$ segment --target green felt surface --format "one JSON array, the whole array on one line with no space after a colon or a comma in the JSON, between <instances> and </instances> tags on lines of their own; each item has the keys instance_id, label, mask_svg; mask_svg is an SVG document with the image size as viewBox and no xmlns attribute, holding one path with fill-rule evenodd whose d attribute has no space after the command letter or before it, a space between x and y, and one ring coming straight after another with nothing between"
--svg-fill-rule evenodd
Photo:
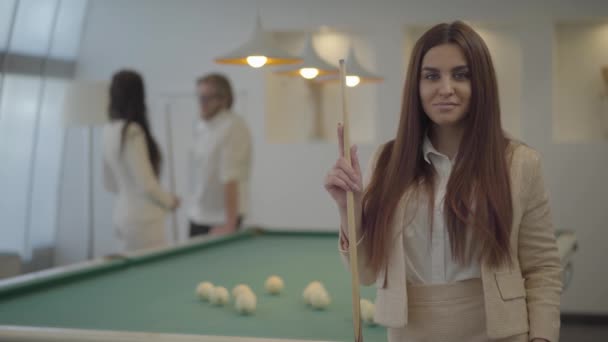
<instances>
[{"instance_id":1,"label":"green felt surface","mask_svg":"<svg viewBox=\"0 0 608 342\"><path fill-rule=\"evenodd\" d=\"M205 243L171 252L119 262L102 269L82 271L75 275L38 282L0 294L0 325L17 325L109 330L144 331L174 333L346 341L353 341L350 276L342 264L337 251L337 237L333 234L296 234L266 233L258 235L248 233L217 243ZM247 283L258 296L257 312L251 316L241 316L234 310L233 301L225 307L215 307L208 303L199 301L195 295L195 286L203 280L232 289L238 283ZM303 304L302 293L306 285L315 279L324 283L333 300L326 311L315 311ZM280 275L285 281L285 290L278 297L265 294L263 287L265 279L272 274ZM386 341L385 328L364 326L364 341ZM362 287L361 292L363 298L374 299L375 288Z\"/></svg>"}]
</instances>

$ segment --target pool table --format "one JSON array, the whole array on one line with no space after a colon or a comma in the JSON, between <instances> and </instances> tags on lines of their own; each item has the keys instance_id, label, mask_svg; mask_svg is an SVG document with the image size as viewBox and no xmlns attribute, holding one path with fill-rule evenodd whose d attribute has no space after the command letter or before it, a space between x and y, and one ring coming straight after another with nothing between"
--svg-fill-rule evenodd
<instances>
[{"instance_id":1,"label":"pool table","mask_svg":"<svg viewBox=\"0 0 608 342\"><path fill-rule=\"evenodd\" d=\"M31 274L0 282L0 340L23 341L234 341L293 341L298 340L353 341L350 275L341 262L337 249L337 233L301 232L252 229L231 236L202 238L180 246L100 259L73 266ZM238 315L232 301L228 306L218 307L199 300L195 294L195 286L204 279L231 289L237 283L249 284L258 296L257 311L251 316ZM316 311L304 304L302 294L306 285L313 280L321 280L331 295L331 304L325 311ZM264 280L273 273L279 275L285 280L285 289L279 296L264 293ZM363 324L364 341L386 341L386 333L383 327ZM374 287L362 287L360 297L374 300L375 291Z\"/></svg>"}]
</instances>

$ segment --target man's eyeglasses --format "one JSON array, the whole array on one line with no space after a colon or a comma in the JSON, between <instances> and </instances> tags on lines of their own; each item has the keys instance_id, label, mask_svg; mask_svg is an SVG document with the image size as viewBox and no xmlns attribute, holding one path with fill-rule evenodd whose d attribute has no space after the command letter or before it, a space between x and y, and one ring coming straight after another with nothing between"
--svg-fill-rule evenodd
<instances>
[{"instance_id":1,"label":"man's eyeglasses","mask_svg":"<svg viewBox=\"0 0 608 342\"><path fill-rule=\"evenodd\" d=\"M211 95L199 95L198 97L198 101L201 103L209 102L211 100L216 99L222 97L218 94L215 94Z\"/></svg>"}]
</instances>

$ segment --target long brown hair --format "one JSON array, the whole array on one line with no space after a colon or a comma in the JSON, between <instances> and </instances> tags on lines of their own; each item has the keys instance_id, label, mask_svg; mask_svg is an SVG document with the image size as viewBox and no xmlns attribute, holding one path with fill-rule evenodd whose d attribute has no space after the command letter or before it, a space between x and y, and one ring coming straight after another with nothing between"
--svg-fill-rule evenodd
<instances>
[{"instance_id":1,"label":"long brown hair","mask_svg":"<svg viewBox=\"0 0 608 342\"><path fill-rule=\"evenodd\" d=\"M408 68L404 89L401 116L396 138L383 146L377 158L376 166L363 198L363 229L366 233L365 246L370 253L369 265L375 270L385 266L392 239L390 227L393 221L401 219L395 216L399 203L407 193L422 191L428 193L430 213L434 204L435 174L433 167L425 162L422 151L424 136L432 123L423 110L420 98L419 85L423 57L433 47L448 43L458 45L463 52L470 70L472 91L469 110L465 117L466 127L448 183L444 206L445 217L453 256L456 261L462 264L468 262L473 255L491 266L497 266L510 263L511 252L509 246L510 233L513 215L507 157L509 142L501 127L497 84L496 77L489 51L483 40L472 28L460 21L449 24L445 23L434 26L421 37L414 46ZM470 230L474 246L467 246L467 234Z\"/></svg>"},{"instance_id":2,"label":"long brown hair","mask_svg":"<svg viewBox=\"0 0 608 342\"><path fill-rule=\"evenodd\" d=\"M162 159L159 148L150 131L147 115L147 108L145 102L145 92L143 79L139 73L131 70L121 70L113 75L110 87L110 93L109 116L111 120L121 119L126 121L121 133L121 152L124 148L124 144L128 127L132 124L138 124L144 133L149 157L154 171L157 177L159 176Z\"/></svg>"}]
</instances>

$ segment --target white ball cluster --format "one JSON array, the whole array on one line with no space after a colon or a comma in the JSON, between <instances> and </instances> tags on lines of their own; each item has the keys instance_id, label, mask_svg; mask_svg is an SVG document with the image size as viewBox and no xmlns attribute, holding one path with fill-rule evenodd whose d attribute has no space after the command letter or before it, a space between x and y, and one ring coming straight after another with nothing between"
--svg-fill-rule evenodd
<instances>
[{"instance_id":1,"label":"white ball cluster","mask_svg":"<svg viewBox=\"0 0 608 342\"><path fill-rule=\"evenodd\" d=\"M331 298L329 294L321 282L317 281L313 281L304 289L303 296L305 303L312 306L314 308L320 310L327 308L331 302Z\"/></svg>"}]
</instances>

